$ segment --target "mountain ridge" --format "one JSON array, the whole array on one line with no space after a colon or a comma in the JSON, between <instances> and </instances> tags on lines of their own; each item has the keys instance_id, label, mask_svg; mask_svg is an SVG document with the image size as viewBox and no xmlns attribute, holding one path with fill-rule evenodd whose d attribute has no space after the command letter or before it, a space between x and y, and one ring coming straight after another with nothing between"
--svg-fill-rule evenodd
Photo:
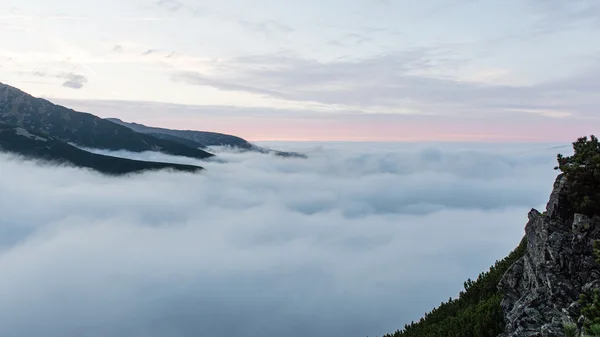
<instances>
[{"instance_id":1,"label":"mountain ridge","mask_svg":"<svg viewBox=\"0 0 600 337\"><path fill-rule=\"evenodd\" d=\"M257 152L267 154L272 154L281 157L307 158L306 155L294 152L286 152L265 148L255 145L240 137L221 133L205 131L171 129L149 126L143 124L132 122L126 122L117 118L107 118L105 119L117 124L125 126L139 133L150 134L159 137L165 137L177 141L171 137L176 137L180 139L180 143L184 140L196 142L200 148L205 148L211 146L228 146L246 151Z\"/></svg>"},{"instance_id":2,"label":"mountain ridge","mask_svg":"<svg viewBox=\"0 0 600 337\"><path fill-rule=\"evenodd\" d=\"M215 156L203 150L187 146L173 141L135 132L129 128L105 120L92 114L76 111L53 103L47 100L34 97L19 89L0 82L0 122L10 125L19 126L30 132L55 138L66 143L73 143L83 147L113 150L126 150L134 152L157 151L168 154L203 159Z\"/></svg>"},{"instance_id":3,"label":"mountain ridge","mask_svg":"<svg viewBox=\"0 0 600 337\"><path fill-rule=\"evenodd\" d=\"M198 172L204 168L198 166L177 164L156 162L135 160L92 153L78 148L54 138L38 134L32 133L22 127L9 125L0 123L0 151L3 151L25 157L27 159L39 160L46 163L58 165L70 165L76 167L92 169L98 172L109 175L120 175L155 170L169 169L186 172Z\"/></svg>"}]
</instances>

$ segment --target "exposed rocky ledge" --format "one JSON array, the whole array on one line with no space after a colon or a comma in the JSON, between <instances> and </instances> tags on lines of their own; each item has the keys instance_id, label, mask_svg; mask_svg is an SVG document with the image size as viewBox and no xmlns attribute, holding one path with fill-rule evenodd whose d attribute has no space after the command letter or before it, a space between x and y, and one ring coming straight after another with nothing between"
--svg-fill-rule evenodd
<instances>
[{"instance_id":1,"label":"exposed rocky ledge","mask_svg":"<svg viewBox=\"0 0 600 337\"><path fill-rule=\"evenodd\" d=\"M527 248L526 254L511 266L500 282L499 287L504 296L502 307L507 322L504 333L498 337L528 337L539 336L548 337L563 336L563 322L577 322L581 327L580 310L577 300L580 294L600 286L600 265L594 261L593 242L600 238L600 221L598 217L591 218L580 214L570 215L564 194L567 184L565 176L561 174L556 180L545 214L534 209L529 212L529 220L526 226Z\"/></svg>"}]
</instances>

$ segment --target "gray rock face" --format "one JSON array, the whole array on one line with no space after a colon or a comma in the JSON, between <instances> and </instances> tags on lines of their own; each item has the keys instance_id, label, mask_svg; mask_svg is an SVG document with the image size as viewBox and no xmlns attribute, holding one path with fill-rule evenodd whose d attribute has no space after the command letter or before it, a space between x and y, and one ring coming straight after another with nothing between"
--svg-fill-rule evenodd
<instances>
[{"instance_id":1,"label":"gray rock face","mask_svg":"<svg viewBox=\"0 0 600 337\"><path fill-rule=\"evenodd\" d=\"M552 337L563 336L563 322L577 322L580 308L577 302L579 294L600 285L600 267L595 261L593 253L593 242L600 238L600 219L596 218L592 219L581 214L569 215L563 195L567 183L564 176L558 176L545 213L541 213L531 209L526 227L527 253L508 270L498 286L504 295L502 306L507 323L504 333L499 337Z\"/></svg>"}]
</instances>

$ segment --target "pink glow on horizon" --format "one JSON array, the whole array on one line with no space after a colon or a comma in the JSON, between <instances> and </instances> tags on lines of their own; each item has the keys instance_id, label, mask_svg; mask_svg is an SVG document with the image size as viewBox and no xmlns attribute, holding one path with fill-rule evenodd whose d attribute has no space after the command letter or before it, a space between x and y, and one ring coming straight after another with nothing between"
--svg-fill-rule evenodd
<instances>
[{"instance_id":1,"label":"pink glow on horizon","mask_svg":"<svg viewBox=\"0 0 600 337\"><path fill-rule=\"evenodd\" d=\"M90 101L65 101L65 105L103 117L116 117L128 122L135 122L151 126L176 129L218 132L238 136L251 141L358 141L407 142L433 141L448 142L571 142L580 137L599 133L597 119L556 118L542 117L528 114L505 116L494 115L476 116L440 116L342 113L338 114L316 113L298 114L294 112L274 113L267 115L253 113L218 111L207 113L204 108L195 109L176 105L112 104L105 105Z\"/></svg>"},{"instance_id":2,"label":"pink glow on horizon","mask_svg":"<svg viewBox=\"0 0 600 337\"><path fill-rule=\"evenodd\" d=\"M561 120L548 120L544 123L534 122L522 123L516 122L454 121L416 120L408 121L362 120L269 119L258 119L246 120L242 118L230 119L209 119L203 118L195 120L153 119L139 122L170 128L210 131L236 135L251 141L374 141L397 142L430 141L457 142L525 142L572 141L579 137L596 133L598 130L586 123Z\"/></svg>"}]
</instances>

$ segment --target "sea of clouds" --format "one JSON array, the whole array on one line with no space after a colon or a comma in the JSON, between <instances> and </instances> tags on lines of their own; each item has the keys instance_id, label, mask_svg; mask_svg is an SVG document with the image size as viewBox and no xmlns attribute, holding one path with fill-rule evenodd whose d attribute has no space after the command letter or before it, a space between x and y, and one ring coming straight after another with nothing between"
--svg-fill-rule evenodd
<instances>
[{"instance_id":1,"label":"sea of clouds","mask_svg":"<svg viewBox=\"0 0 600 337\"><path fill-rule=\"evenodd\" d=\"M456 297L465 279L475 277L514 248L523 235L529 208L543 208L553 185L556 153L570 150L553 144L421 144L349 143L283 143L266 145L308 153L309 159L286 159L255 153L239 153L215 148L219 159L200 161L157 153L97 152L132 158L197 164L207 168L199 174L160 171L112 178L81 169L43 165L0 153L0 336L47 337L84 336L96 337L271 336L375 336L396 330L451 296Z\"/></svg>"}]
</instances>

